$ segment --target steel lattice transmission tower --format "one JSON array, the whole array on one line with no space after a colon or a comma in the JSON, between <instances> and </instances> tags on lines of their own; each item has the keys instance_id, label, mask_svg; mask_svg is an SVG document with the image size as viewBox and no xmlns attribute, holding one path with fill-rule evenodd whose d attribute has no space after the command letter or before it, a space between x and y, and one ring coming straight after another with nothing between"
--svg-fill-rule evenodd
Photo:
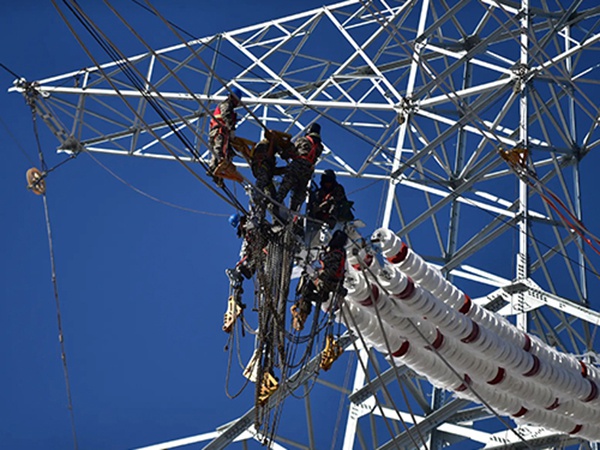
<instances>
[{"instance_id":1,"label":"steel lattice transmission tower","mask_svg":"<svg viewBox=\"0 0 600 450\"><path fill-rule=\"evenodd\" d=\"M583 218L580 172L582 160L600 143L599 120L600 7L581 0L415 0L411 1L353 0L192 41L175 27L171 30L185 43L36 82L18 81L13 89L26 94L64 149L150 158L192 160L192 155L176 136L183 133L206 160L207 112L228 94L221 81L241 89L248 108L238 129L241 136L258 139L261 132L256 116L268 127L296 134L315 119L336 130L336 139L326 139L326 151L318 169L334 168L338 174L359 179L380 179L388 186L379 225L390 227L480 302L563 351L574 353L595 364L594 343L600 318L588 292L590 262L582 238L565 225L564 217ZM497 449L510 447L519 440L501 422L489 426L489 410L436 390L406 369L393 370L380 358L381 367L366 374L357 363L344 426L344 448L413 448L415 437L432 449L468 440ZM235 440L260 439L253 430L253 409L218 431L152 447L157 449L211 440L207 448L221 448ZM522 426L519 430L532 449L581 443L578 439ZM307 423L302 442L288 438L283 425L273 444L317 448L309 398L285 406L306 408ZM522 155L520 168L538 178L537 188L520 180L499 153ZM552 208L540 193L550 191L561 202L562 213ZM295 387L303 387L310 370L291 380ZM148 105L150 96L162 107L162 116ZM372 366L365 349L359 352L363 364ZM330 381L322 389L341 387L341 380ZM419 417L416 431L409 408ZM375 409L375 395L384 407ZM399 383L409 398L403 400Z\"/></svg>"}]
</instances>

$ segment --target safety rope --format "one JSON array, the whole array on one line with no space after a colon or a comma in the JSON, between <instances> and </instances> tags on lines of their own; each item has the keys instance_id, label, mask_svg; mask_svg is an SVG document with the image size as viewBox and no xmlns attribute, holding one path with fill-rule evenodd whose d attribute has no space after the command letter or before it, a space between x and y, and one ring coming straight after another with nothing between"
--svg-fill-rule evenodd
<instances>
[{"instance_id":1,"label":"safety rope","mask_svg":"<svg viewBox=\"0 0 600 450\"><path fill-rule=\"evenodd\" d=\"M239 348L239 337L236 332L234 326L234 330L228 334L227 342L225 350L228 351L227 364L225 382L225 392L228 398L234 399L241 395L249 383L251 379L247 378L243 384L236 393L231 393L229 389L230 378L231 372L233 352L233 348ZM234 344L234 341L238 341L237 345Z\"/></svg>"},{"instance_id":2,"label":"safety rope","mask_svg":"<svg viewBox=\"0 0 600 450\"><path fill-rule=\"evenodd\" d=\"M74 450L78 450L78 443L71 389L64 336L62 325L62 318L55 260L51 226L46 190L45 189L42 195L49 251L51 271L51 275L57 318L58 339L60 344L61 358L66 388L67 398L74 446ZM41 168L46 168L46 165L38 133L36 118L35 106L31 103L33 126Z\"/></svg>"},{"instance_id":3,"label":"safety rope","mask_svg":"<svg viewBox=\"0 0 600 450\"><path fill-rule=\"evenodd\" d=\"M8 126L2 118L0 115L0 122L7 133L15 143L17 147L32 166L36 165L34 161L31 157L26 151L16 138Z\"/></svg>"},{"instance_id":4,"label":"safety rope","mask_svg":"<svg viewBox=\"0 0 600 450\"><path fill-rule=\"evenodd\" d=\"M118 175L99 160L90 152L85 152L92 160L113 177L126 186L135 192L151 200L169 207L197 214L206 215L216 217L228 217L228 214L216 213L194 209L186 207L162 200L145 192L134 186Z\"/></svg>"},{"instance_id":5,"label":"safety rope","mask_svg":"<svg viewBox=\"0 0 600 450\"><path fill-rule=\"evenodd\" d=\"M593 244L595 242L600 245L600 240L590 232L578 218L573 214L559 197L539 179L536 173L527 167L527 160L525 159L517 163L505 154L501 155L515 175L538 193L546 205L554 211L560 218L566 230L571 230L580 237L583 243L588 244L591 249L596 253L600 255L600 250ZM595 276L600 279L600 272L595 268L593 263L585 253L579 243L575 240L575 244L589 266L583 265L578 261L576 261L567 255L562 255L565 259ZM555 201L572 220L568 219L555 203ZM530 238L550 248L548 245L530 236ZM585 234L589 234L590 238L586 237Z\"/></svg>"}]
</instances>

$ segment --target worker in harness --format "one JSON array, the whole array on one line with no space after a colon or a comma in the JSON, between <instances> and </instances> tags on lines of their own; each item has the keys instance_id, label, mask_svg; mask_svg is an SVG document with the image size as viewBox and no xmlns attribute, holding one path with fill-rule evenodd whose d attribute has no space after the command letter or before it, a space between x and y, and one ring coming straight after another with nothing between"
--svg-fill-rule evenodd
<instances>
[{"instance_id":1,"label":"worker in harness","mask_svg":"<svg viewBox=\"0 0 600 450\"><path fill-rule=\"evenodd\" d=\"M264 138L254 147L250 160L250 166L255 179L255 190L252 191L252 201L253 205L252 214L260 223L264 218L268 201L275 198L276 192L273 182L274 175L281 175L286 171L286 167L276 167L276 155L287 155L295 151L294 146L290 141L291 136L277 131L269 130L265 134Z\"/></svg>"},{"instance_id":2,"label":"worker in harness","mask_svg":"<svg viewBox=\"0 0 600 450\"><path fill-rule=\"evenodd\" d=\"M313 248L321 245L323 241L324 236L328 235L337 229L341 229L347 232L346 225L354 219L354 215L352 212L353 203L347 199L344 188L341 184L337 182L335 172L328 168L321 176L319 188L310 190L307 212L308 219L306 227L305 237L308 248Z\"/></svg>"},{"instance_id":3,"label":"worker in harness","mask_svg":"<svg viewBox=\"0 0 600 450\"><path fill-rule=\"evenodd\" d=\"M305 321L312 309L313 302L318 306L330 300L330 296L334 297L342 291L343 287L343 280L345 272L346 258L346 253L345 248L347 241L347 234L341 230L337 230L333 235L329 242L326 250L319 261L316 262L316 267L309 266L300 287L300 298L291 308L293 328L298 331L303 330Z\"/></svg>"},{"instance_id":4,"label":"worker in harness","mask_svg":"<svg viewBox=\"0 0 600 450\"><path fill-rule=\"evenodd\" d=\"M242 243L239 255L240 259L236 264L234 268L229 268L225 271L230 283L230 293L227 310L225 314L224 320L223 331L230 332L237 318L245 307L242 301L243 287L244 278L249 280L254 275L256 268L256 262L252 255L256 247L262 247L264 245L261 235L253 222L248 220L246 216L235 213L229 217L228 221L231 226L236 229L237 236L242 239Z\"/></svg>"},{"instance_id":5,"label":"worker in harness","mask_svg":"<svg viewBox=\"0 0 600 450\"><path fill-rule=\"evenodd\" d=\"M307 216L326 223L333 230L338 222L345 223L354 220L352 209L353 202L348 201L346 196L344 187L338 182L334 171L328 168L321 176L320 181L320 187L310 193L307 211Z\"/></svg>"},{"instance_id":6,"label":"worker in harness","mask_svg":"<svg viewBox=\"0 0 600 450\"><path fill-rule=\"evenodd\" d=\"M286 169L281 183L275 197L276 202L281 204L291 189L292 195L290 203L290 210L295 211L299 211L301 205L304 201L306 197L307 189L308 184L314 172L315 165L323 150L320 133L321 129L320 124L314 123L308 127L306 135L296 140L294 149L290 152L288 156L291 160Z\"/></svg>"},{"instance_id":7,"label":"worker in harness","mask_svg":"<svg viewBox=\"0 0 600 450\"><path fill-rule=\"evenodd\" d=\"M227 98L217 106L213 113L209 126L209 144L212 155L211 161L209 163L209 171L212 176L221 162L226 160L231 161L233 157L233 150L231 146L231 142L234 138L237 119L235 108L239 105L242 95L241 90L236 87L232 87L230 93ZM222 178L217 179L222 183Z\"/></svg>"},{"instance_id":8,"label":"worker in harness","mask_svg":"<svg viewBox=\"0 0 600 450\"><path fill-rule=\"evenodd\" d=\"M252 256L252 248L257 242L260 237L255 223L249 220L246 216L235 213L228 218L230 225L236 229L237 236L242 239L242 243L239 254L240 258L233 269L227 269L226 272L232 282L243 280L242 276L247 279L251 279L255 271L255 265Z\"/></svg>"}]
</instances>

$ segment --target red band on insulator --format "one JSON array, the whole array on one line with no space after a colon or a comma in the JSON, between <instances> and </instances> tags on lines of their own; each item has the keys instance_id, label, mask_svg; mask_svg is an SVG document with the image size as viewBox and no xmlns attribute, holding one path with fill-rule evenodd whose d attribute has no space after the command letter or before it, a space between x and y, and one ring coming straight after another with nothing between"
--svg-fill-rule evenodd
<instances>
[{"instance_id":1,"label":"red band on insulator","mask_svg":"<svg viewBox=\"0 0 600 450\"><path fill-rule=\"evenodd\" d=\"M569 432L570 435L579 433L582 430L583 426L582 424L578 424Z\"/></svg>"},{"instance_id":2,"label":"red band on insulator","mask_svg":"<svg viewBox=\"0 0 600 450\"><path fill-rule=\"evenodd\" d=\"M464 294L465 299L463 304L459 310L459 312L463 314L467 314L471 308L472 304L470 297L468 295Z\"/></svg>"},{"instance_id":3,"label":"red band on insulator","mask_svg":"<svg viewBox=\"0 0 600 450\"><path fill-rule=\"evenodd\" d=\"M587 366L583 361L579 361L579 363L581 367L581 374L583 378L587 378L588 374L588 371Z\"/></svg>"},{"instance_id":4,"label":"red band on insulator","mask_svg":"<svg viewBox=\"0 0 600 450\"><path fill-rule=\"evenodd\" d=\"M588 378L588 382L589 382L591 386L591 390L590 395L581 401L585 403L590 402L594 400L598 397L599 391L598 392L598 387L594 381L589 379Z\"/></svg>"},{"instance_id":5,"label":"red band on insulator","mask_svg":"<svg viewBox=\"0 0 600 450\"><path fill-rule=\"evenodd\" d=\"M466 337L462 339L461 338L461 342L466 343L466 344L474 342L480 335L480 328L478 324L476 322L472 321L472 329L470 334Z\"/></svg>"},{"instance_id":6,"label":"red band on insulator","mask_svg":"<svg viewBox=\"0 0 600 450\"><path fill-rule=\"evenodd\" d=\"M549 406L544 409L549 410L553 410L557 409L560 405L560 402L558 398L555 398L554 402Z\"/></svg>"},{"instance_id":7,"label":"red band on insulator","mask_svg":"<svg viewBox=\"0 0 600 450\"><path fill-rule=\"evenodd\" d=\"M438 349L443 345L444 339L444 335L438 330L440 329L436 329L437 334L435 339L431 346L435 349L437 350Z\"/></svg>"},{"instance_id":8,"label":"red band on insulator","mask_svg":"<svg viewBox=\"0 0 600 450\"><path fill-rule=\"evenodd\" d=\"M407 277L407 285L403 291L398 294L395 295L396 298L404 300L412 296L413 292L414 294L415 286L413 280L409 277Z\"/></svg>"},{"instance_id":9,"label":"red band on insulator","mask_svg":"<svg viewBox=\"0 0 600 450\"><path fill-rule=\"evenodd\" d=\"M404 341L399 348L399 349L392 353L393 358L394 357L401 357L405 355L408 352L410 345L409 341Z\"/></svg>"},{"instance_id":10,"label":"red band on insulator","mask_svg":"<svg viewBox=\"0 0 600 450\"><path fill-rule=\"evenodd\" d=\"M367 253L362 262L362 265L361 262L352 265L353 268L358 271L361 271L363 266L368 267L372 264L373 260L373 255Z\"/></svg>"},{"instance_id":11,"label":"red band on insulator","mask_svg":"<svg viewBox=\"0 0 600 450\"><path fill-rule=\"evenodd\" d=\"M527 413L528 411L528 409L523 406L522 406L519 411L515 414L511 415L516 418L521 417Z\"/></svg>"},{"instance_id":12,"label":"red band on insulator","mask_svg":"<svg viewBox=\"0 0 600 450\"><path fill-rule=\"evenodd\" d=\"M389 262L393 264L397 264L401 262L406 258L408 250L408 246L404 243L403 242L400 250L396 255L386 258Z\"/></svg>"},{"instance_id":13,"label":"red band on insulator","mask_svg":"<svg viewBox=\"0 0 600 450\"><path fill-rule=\"evenodd\" d=\"M379 290L377 286L372 284L371 289L371 294L365 299L358 302L363 306L372 306L375 301L375 304L378 300L379 296Z\"/></svg>"},{"instance_id":14,"label":"red band on insulator","mask_svg":"<svg viewBox=\"0 0 600 450\"><path fill-rule=\"evenodd\" d=\"M531 369L527 372L522 375L522 376L526 377L530 377L538 374L540 370L541 366L540 360L539 359L536 355L532 355L533 361L533 365Z\"/></svg>"},{"instance_id":15,"label":"red band on insulator","mask_svg":"<svg viewBox=\"0 0 600 450\"><path fill-rule=\"evenodd\" d=\"M524 335L525 341L523 348L524 351L529 352L529 351L531 347L531 339L529 335L525 333Z\"/></svg>"},{"instance_id":16,"label":"red band on insulator","mask_svg":"<svg viewBox=\"0 0 600 450\"><path fill-rule=\"evenodd\" d=\"M505 368L499 367L496 375L492 380L488 381L487 380L487 384L494 385L501 383L505 378L506 374Z\"/></svg>"},{"instance_id":17,"label":"red band on insulator","mask_svg":"<svg viewBox=\"0 0 600 450\"><path fill-rule=\"evenodd\" d=\"M456 392L461 392L466 390L471 383L471 378L467 375L469 374L465 374L464 377L464 381L460 386L455 389Z\"/></svg>"}]
</instances>

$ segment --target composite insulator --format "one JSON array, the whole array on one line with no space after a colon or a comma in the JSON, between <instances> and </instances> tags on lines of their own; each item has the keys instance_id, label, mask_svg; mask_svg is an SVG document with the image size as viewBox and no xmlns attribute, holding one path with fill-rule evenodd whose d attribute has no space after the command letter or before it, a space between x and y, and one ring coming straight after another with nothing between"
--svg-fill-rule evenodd
<instances>
[{"instance_id":1,"label":"composite insulator","mask_svg":"<svg viewBox=\"0 0 600 450\"><path fill-rule=\"evenodd\" d=\"M438 350L459 373L464 371L469 374L466 378L473 381L473 388L484 400L492 405L500 412L516 417L523 417L528 414L527 418L530 422L545 426L551 423L563 423L559 431L572 430L577 426L576 422L584 424L583 429L589 434L597 420L597 414L586 405L576 402L577 408L569 408L569 414L574 420L561 422L560 416L565 416L558 398L554 398L550 390L534 383L521 380L499 370L491 378L490 362L479 360L468 353L461 353L455 340L447 339ZM346 320L348 327L360 331L366 341L381 352L392 356L398 362L402 362L416 372L426 377L436 386L455 391L461 396L476 401L481 401L474 393L465 391L466 387L458 375L431 350L421 346L412 344L387 323L381 323L373 313L374 305L363 306L349 302L347 307L354 320ZM547 415L542 414L532 415L531 412L540 409L547 410L554 413ZM540 421L539 417L548 418L546 422Z\"/></svg>"},{"instance_id":2,"label":"composite insulator","mask_svg":"<svg viewBox=\"0 0 600 450\"><path fill-rule=\"evenodd\" d=\"M477 331L477 325L464 315L457 312L438 300L430 293L414 283L413 281L391 266L383 268L377 275L378 283L396 299L398 304L412 315L418 315L427 317L427 318L446 333L460 340L472 338Z\"/></svg>"},{"instance_id":3,"label":"composite insulator","mask_svg":"<svg viewBox=\"0 0 600 450\"><path fill-rule=\"evenodd\" d=\"M351 267L357 271L367 270L375 273L379 271L381 267L377 259L371 250L365 247L358 249L359 248L354 249L348 257L348 262Z\"/></svg>"},{"instance_id":4,"label":"composite insulator","mask_svg":"<svg viewBox=\"0 0 600 450\"><path fill-rule=\"evenodd\" d=\"M512 370L541 384L550 386L563 394L594 406L600 403L599 396L600 385L596 382L598 370L594 368L589 369L590 375L587 379L581 374L574 358L565 355L561 356L558 352L513 326L503 318L476 305L469 298L441 276L441 274L410 249L390 230L380 229L373 234L372 240L380 246L383 254L393 266L418 282L432 294L447 305L474 320L480 327L479 335L472 343L473 347L497 361L508 369Z\"/></svg>"}]
</instances>

